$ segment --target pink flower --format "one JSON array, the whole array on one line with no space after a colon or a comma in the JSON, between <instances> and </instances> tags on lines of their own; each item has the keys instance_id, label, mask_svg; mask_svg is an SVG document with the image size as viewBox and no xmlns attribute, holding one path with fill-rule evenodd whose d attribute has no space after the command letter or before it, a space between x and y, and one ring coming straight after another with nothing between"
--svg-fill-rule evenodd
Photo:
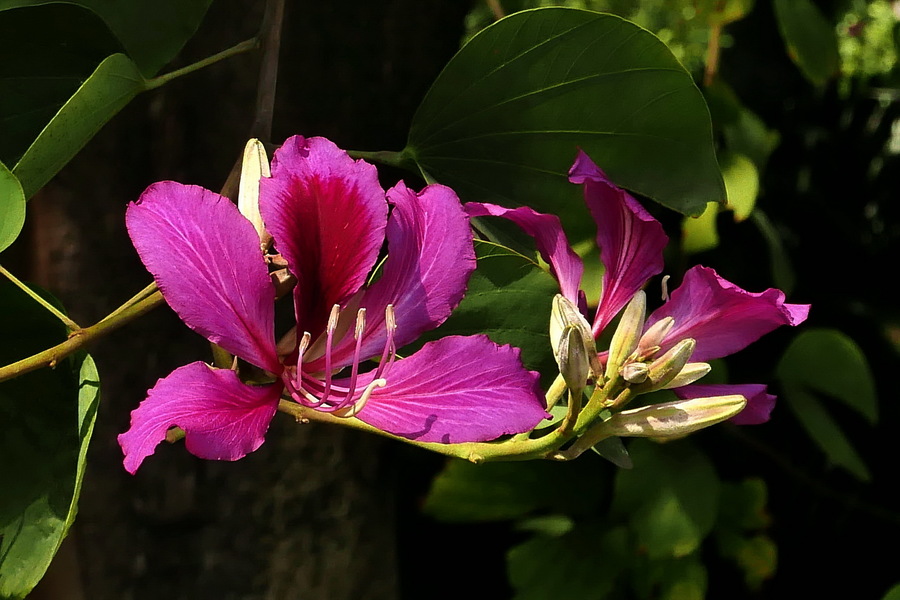
<instances>
[{"instance_id":1,"label":"pink flower","mask_svg":"<svg viewBox=\"0 0 900 600\"><path fill-rule=\"evenodd\" d=\"M780 290L768 289L760 293L751 293L723 279L711 268L696 266L687 271L681 286L672 293L670 299L652 313L647 320L644 331L665 317L673 317L674 325L659 342L660 352L666 351L683 339L692 338L697 342L691 361L705 361L726 356L740 350L781 325L797 325L806 319L810 305L789 304ZM602 293L593 320L592 329L595 339L649 279L663 271L663 250L668 240L660 224L626 191L616 186L586 154L580 151L569 173L570 182L583 185L585 202L597 225L597 243L605 269L602 284ZM562 294L576 305L582 305L579 289L583 272L581 260L569 246L557 217L538 213L527 207L509 209L489 204L469 203L464 206L470 216L502 216L514 222L535 239L538 250L551 267L560 284ZM749 405L733 420L743 424L766 422L774 404L774 397L766 393L765 386L746 385L728 386L690 385L675 391L682 398L735 394L745 395Z\"/></svg>"},{"instance_id":2,"label":"pink flower","mask_svg":"<svg viewBox=\"0 0 900 600\"><path fill-rule=\"evenodd\" d=\"M151 185L127 210L127 226L135 247L169 304L189 327L249 364L234 370L213 368L202 362L187 364L159 381L132 415L130 430L119 436L127 471L134 472L174 425L184 429L187 450L204 459L237 460L260 446L283 394L309 408L357 418L388 433L419 441L449 443L483 441L532 429L546 414L536 374L522 368L518 349L493 343L485 336L452 336L428 343L407 358L395 359L396 350L444 321L462 298L475 261L468 219L452 189L432 184L416 194L401 183L384 193L373 165L354 160L325 138L289 138L272 159L272 177L260 180L259 210L275 247L297 282L292 292L295 323L276 345L275 320L276 292L256 229L230 200L200 187L165 181ZM371 357L379 360L376 367L363 373L360 364ZM386 241L388 254L379 270L379 256Z\"/></svg>"}]
</instances>

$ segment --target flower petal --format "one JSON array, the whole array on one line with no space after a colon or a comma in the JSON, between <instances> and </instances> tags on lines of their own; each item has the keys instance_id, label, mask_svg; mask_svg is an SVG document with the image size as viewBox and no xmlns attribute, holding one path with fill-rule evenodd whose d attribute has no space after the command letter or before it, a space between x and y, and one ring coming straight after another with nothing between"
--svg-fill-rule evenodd
<instances>
[{"instance_id":1,"label":"flower petal","mask_svg":"<svg viewBox=\"0 0 900 600\"><path fill-rule=\"evenodd\" d=\"M598 335L650 277L663 272L663 250L668 241L662 227L629 193L613 184L604 173L583 151L580 151L569 173L569 179L572 183L583 184L585 201L597 225L597 242L605 269L602 282L602 294L593 325L593 334Z\"/></svg>"},{"instance_id":2,"label":"flower petal","mask_svg":"<svg viewBox=\"0 0 900 600\"><path fill-rule=\"evenodd\" d=\"M775 395L767 393L767 386L762 384L694 384L672 390L680 399L688 399L704 397L731 395L735 394L742 395L747 399L747 406L740 412L729 420L738 425L753 425L767 422L774 407L776 399Z\"/></svg>"},{"instance_id":3,"label":"flower petal","mask_svg":"<svg viewBox=\"0 0 900 600\"><path fill-rule=\"evenodd\" d=\"M277 372L280 368L275 349L274 332L274 306L275 292L264 261L257 233L253 226L230 200L203 188L168 181L152 184L136 202L129 205L126 214L126 224L133 243L145 266L153 275L165 299L188 326L227 351L269 371Z\"/></svg>"},{"instance_id":4,"label":"flower petal","mask_svg":"<svg viewBox=\"0 0 900 600\"><path fill-rule=\"evenodd\" d=\"M275 153L272 164L272 177L260 180L260 209L266 228L274 236L276 248L287 261L298 282L294 291L297 322L301 331L310 331L315 339L323 329L332 305L343 303L363 285L376 260L384 238L387 210L384 192L378 181L375 167L361 160L355 161L327 139L293 136Z\"/></svg>"},{"instance_id":5,"label":"flower petal","mask_svg":"<svg viewBox=\"0 0 900 600\"><path fill-rule=\"evenodd\" d=\"M522 207L511 209L487 203L470 202L463 206L470 217L495 216L505 218L515 223L527 234L534 238L538 252L549 265L560 284L562 295L577 305L579 301L579 288L583 272L583 264L580 258L572 249L562 228L560 220L556 215L539 213L528 207Z\"/></svg>"},{"instance_id":6,"label":"flower petal","mask_svg":"<svg viewBox=\"0 0 900 600\"><path fill-rule=\"evenodd\" d=\"M135 473L145 458L153 453L170 428L177 426L184 430L186 449L199 458L218 460L236 460L257 449L262 443L270 422L276 410L282 389L280 385L250 386L241 382L233 371L212 368L202 362L195 362L179 368L158 382L148 393L148 397L131 413L131 428L117 437L125 455L124 466L131 473Z\"/></svg>"},{"instance_id":7,"label":"flower petal","mask_svg":"<svg viewBox=\"0 0 900 600\"><path fill-rule=\"evenodd\" d=\"M538 380L538 373L525 370L520 361L520 350L507 345L499 346L483 335L469 337L451 336L426 344L418 352L393 364L386 377L387 386L376 389L358 416L362 421L387 432L409 439L426 442L455 443L491 440L506 434L515 434L531 430L543 419L548 418ZM367 383L371 380L371 373L366 375Z\"/></svg>"},{"instance_id":8,"label":"flower petal","mask_svg":"<svg viewBox=\"0 0 900 600\"><path fill-rule=\"evenodd\" d=\"M435 328L446 320L464 296L467 282L476 265L471 232L468 219L454 191L443 185L429 185L417 194L400 182L387 193L393 207L387 228L388 255L381 276L362 296L361 305L367 312L360 357L380 356L386 342L385 311L388 304L393 304L397 327L394 337L394 345L401 347L415 340L422 333ZM352 360L355 343L352 336L346 336L331 354L334 364L340 366L348 365ZM314 363L309 369L317 372L319 365Z\"/></svg>"},{"instance_id":9,"label":"flower petal","mask_svg":"<svg viewBox=\"0 0 900 600\"><path fill-rule=\"evenodd\" d=\"M683 283L671 294L670 300L653 312L648 319L646 328L666 316L674 317L675 324L660 346L665 350L684 338L694 338L698 344L690 360L702 362L729 355L740 350L781 325L798 325L806 319L810 305L785 303L784 293L772 287L760 293L751 293L722 278L710 267L696 266L686 272Z\"/></svg>"}]
</instances>

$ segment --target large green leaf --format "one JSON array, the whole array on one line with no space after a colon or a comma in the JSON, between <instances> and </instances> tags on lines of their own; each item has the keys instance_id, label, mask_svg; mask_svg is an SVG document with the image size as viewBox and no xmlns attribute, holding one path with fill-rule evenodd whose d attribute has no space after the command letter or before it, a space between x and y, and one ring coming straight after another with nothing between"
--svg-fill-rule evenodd
<instances>
[{"instance_id":1,"label":"large green leaf","mask_svg":"<svg viewBox=\"0 0 900 600\"><path fill-rule=\"evenodd\" d=\"M16 177L0 161L0 252L7 248L18 236L24 223L25 215L25 197L21 185Z\"/></svg>"},{"instance_id":2,"label":"large green leaf","mask_svg":"<svg viewBox=\"0 0 900 600\"><path fill-rule=\"evenodd\" d=\"M449 335L470 335L485 333L498 344L509 344L522 349L522 360L527 368L537 370L552 380L556 370L549 339L549 326L552 297L560 291L557 281L528 257L492 242L476 241L477 267L469 281L466 296L460 305L442 326L422 337L420 343Z\"/></svg>"},{"instance_id":3,"label":"large green leaf","mask_svg":"<svg viewBox=\"0 0 900 600\"><path fill-rule=\"evenodd\" d=\"M99 400L97 372L89 356L65 359L53 369L43 369L0 383L0 503L0 598L21 598L30 591L43 575L74 519L77 499L84 471L86 453ZM0 364L7 364L65 339L67 331L56 318L18 289L5 281L0 283Z\"/></svg>"},{"instance_id":4,"label":"large green leaf","mask_svg":"<svg viewBox=\"0 0 900 600\"><path fill-rule=\"evenodd\" d=\"M838 50L837 36L834 28L811 0L775 0L774 5L779 28L789 55L807 79L820 86L839 73L840 66L840 58Z\"/></svg>"},{"instance_id":5,"label":"large green leaf","mask_svg":"<svg viewBox=\"0 0 900 600\"><path fill-rule=\"evenodd\" d=\"M48 0L0 0L0 11L16 7L33 7L45 5L54 5L54 11L62 5L70 4L89 9L101 18L121 42L126 52L138 66L144 76L149 77L157 73L160 68L172 59L195 32L203 18L212 0L127 0L70 0L63 2ZM58 19L57 12L51 17Z\"/></svg>"},{"instance_id":6,"label":"large green leaf","mask_svg":"<svg viewBox=\"0 0 900 600\"><path fill-rule=\"evenodd\" d=\"M111 118L135 96L145 88L146 82L133 62L123 54L115 54L105 59L60 109L40 133L14 167L13 172L19 179L28 198L52 178L100 129Z\"/></svg>"},{"instance_id":7,"label":"large green leaf","mask_svg":"<svg viewBox=\"0 0 900 600\"><path fill-rule=\"evenodd\" d=\"M565 177L580 146L619 184L679 211L698 215L709 201L723 201L726 194L713 150L710 120L705 101L690 76L661 41L647 31L616 16L566 8L547 8L519 12L483 30L464 46L439 75L414 116L405 156L415 161L424 173L454 188L466 200L490 200L509 205L527 204L541 210L561 213L569 231L589 232L577 189Z\"/></svg>"},{"instance_id":8,"label":"large green leaf","mask_svg":"<svg viewBox=\"0 0 900 600\"><path fill-rule=\"evenodd\" d=\"M633 470L621 470L617 472L612 510L630 523L642 549L650 559L679 558L693 553L713 527L719 503L720 482L709 460L686 440L661 445L637 438L628 446L634 465Z\"/></svg>"},{"instance_id":9,"label":"large green leaf","mask_svg":"<svg viewBox=\"0 0 900 600\"><path fill-rule=\"evenodd\" d=\"M104 58L122 50L122 46L99 17L88 10L73 5L61 4L0 11L0 126L0 161L12 167L50 120ZM0 3L5 9L9 3Z\"/></svg>"}]
</instances>

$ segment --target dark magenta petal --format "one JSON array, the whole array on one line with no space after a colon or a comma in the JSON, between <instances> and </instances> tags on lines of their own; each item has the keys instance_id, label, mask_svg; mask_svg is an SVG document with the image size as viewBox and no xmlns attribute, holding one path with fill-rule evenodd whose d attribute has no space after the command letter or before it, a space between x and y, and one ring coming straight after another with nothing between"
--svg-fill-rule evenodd
<instances>
[{"instance_id":1,"label":"dark magenta petal","mask_svg":"<svg viewBox=\"0 0 900 600\"><path fill-rule=\"evenodd\" d=\"M469 221L455 193L445 185L429 185L417 194L400 182L387 193L393 207L387 228L388 255L381 275L363 295L361 306L367 309L366 326L360 357L365 358L381 355L386 341L385 309L388 304L393 304L397 327L393 342L399 348L417 339L421 333L435 328L446 320L464 296L468 279L475 267L475 258ZM354 344L352 336L347 335L332 355L336 365L342 366L351 363ZM314 373L322 363L309 366Z\"/></svg>"},{"instance_id":2,"label":"dark magenta petal","mask_svg":"<svg viewBox=\"0 0 900 600\"><path fill-rule=\"evenodd\" d=\"M257 231L230 200L203 188L171 182L159 182L150 186L135 203L130 204L126 213L126 224L133 243L145 266L153 275L165 299L187 325L214 343L256 365L273 372L280 370L274 339L274 306L275 292L264 261Z\"/></svg>"},{"instance_id":3,"label":"dark magenta petal","mask_svg":"<svg viewBox=\"0 0 900 600\"><path fill-rule=\"evenodd\" d=\"M495 216L505 218L515 223L527 234L534 238L538 252L549 265L560 284L560 288L563 295L577 305L579 301L579 289L583 272L583 264L580 258L572 249L562 228L560 220L556 215L539 213L528 207L512 209L486 203L469 202L464 207L470 217Z\"/></svg>"},{"instance_id":4,"label":"dark magenta petal","mask_svg":"<svg viewBox=\"0 0 900 600\"><path fill-rule=\"evenodd\" d=\"M276 410L282 389L280 385L250 386L241 382L233 371L212 368L202 362L195 362L179 368L158 382L148 393L148 397L131 414L131 427L117 438L125 455L124 466L131 473L135 473L145 458L153 453L170 428L177 426L184 430L186 449L200 458L218 460L236 460L257 449L262 443L270 422Z\"/></svg>"},{"instance_id":5,"label":"dark magenta petal","mask_svg":"<svg viewBox=\"0 0 900 600\"><path fill-rule=\"evenodd\" d=\"M602 282L602 294L593 325L594 336L598 335L633 296L651 277L663 271L663 250L668 241L661 225L627 192L613 184L600 168L583 152L580 151L569 173L569 181L583 185L585 201L597 225L597 243L605 270Z\"/></svg>"},{"instance_id":6,"label":"dark magenta petal","mask_svg":"<svg viewBox=\"0 0 900 600\"><path fill-rule=\"evenodd\" d=\"M785 303L784 293L772 287L760 293L751 293L723 279L711 268L696 265L686 273L683 282L671 295L669 300L648 317L647 327L666 316L672 316L676 323L661 345L664 351L684 338L693 338L698 342L691 361L705 361L727 356L744 348L781 325L798 325L806 319L810 305Z\"/></svg>"},{"instance_id":7,"label":"dark magenta petal","mask_svg":"<svg viewBox=\"0 0 900 600\"><path fill-rule=\"evenodd\" d=\"M275 153L271 167L272 177L260 181L260 210L267 230L275 238L275 247L287 261L298 282L294 292L299 331L310 331L314 338L321 332L333 304L342 304L362 286L374 265L383 242L387 213L387 203L374 166L351 158L326 138L290 137Z\"/></svg>"},{"instance_id":8,"label":"dark magenta petal","mask_svg":"<svg viewBox=\"0 0 900 600\"><path fill-rule=\"evenodd\" d=\"M451 336L426 344L418 352L393 364L386 377L388 385L377 389L357 417L378 429L409 439L427 442L455 443L491 440L503 435L529 431L548 416L538 381L538 373L528 371L520 364L520 350L507 345L499 346L483 335L469 337ZM371 382L371 373L365 379Z\"/></svg>"},{"instance_id":9,"label":"dark magenta petal","mask_svg":"<svg viewBox=\"0 0 900 600\"><path fill-rule=\"evenodd\" d=\"M725 384L694 384L673 390L679 398L686 399L720 396L736 394L743 395L747 400L747 405L741 412L728 420L738 425L752 425L765 423L769 420L776 401L776 396L768 393L765 384L737 384L733 385Z\"/></svg>"}]
</instances>

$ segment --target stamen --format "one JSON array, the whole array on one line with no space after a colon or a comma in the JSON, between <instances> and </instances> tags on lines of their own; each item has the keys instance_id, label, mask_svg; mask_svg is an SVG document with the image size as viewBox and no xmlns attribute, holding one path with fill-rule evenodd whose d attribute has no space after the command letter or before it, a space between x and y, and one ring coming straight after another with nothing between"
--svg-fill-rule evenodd
<instances>
[{"instance_id":1,"label":"stamen","mask_svg":"<svg viewBox=\"0 0 900 600\"><path fill-rule=\"evenodd\" d=\"M375 375L375 379L381 378L392 365L396 355L396 348L394 342L394 335L397 328L393 305L389 303L385 309L385 326L387 335L383 351Z\"/></svg>"},{"instance_id":2,"label":"stamen","mask_svg":"<svg viewBox=\"0 0 900 600\"><path fill-rule=\"evenodd\" d=\"M661 282L662 292L662 301L666 303L669 299L669 295L667 283L670 278L670 275L664 275Z\"/></svg>"},{"instance_id":3,"label":"stamen","mask_svg":"<svg viewBox=\"0 0 900 600\"><path fill-rule=\"evenodd\" d=\"M352 363L352 370L347 393L342 401L336 405L336 410L342 409L352 402L356 387L359 370L360 355L362 340L362 334L365 327L366 317L366 308L360 308L357 313L357 318L354 333L354 338L356 342Z\"/></svg>"},{"instance_id":4,"label":"stamen","mask_svg":"<svg viewBox=\"0 0 900 600\"><path fill-rule=\"evenodd\" d=\"M320 399L320 404L325 403L330 395L332 383L332 351L334 332L337 326L338 320L340 313L340 306L336 304L332 307L326 329L325 371L326 380L325 383L325 388Z\"/></svg>"},{"instance_id":5,"label":"stamen","mask_svg":"<svg viewBox=\"0 0 900 600\"><path fill-rule=\"evenodd\" d=\"M352 417L358 414L364 407L367 403L371 395L376 388L383 387L388 383L384 378L377 378L372 381L365 389L360 397L360 399L351 406L339 410L333 411L335 416L346 418Z\"/></svg>"},{"instance_id":6,"label":"stamen","mask_svg":"<svg viewBox=\"0 0 900 600\"><path fill-rule=\"evenodd\" d=\"M309 345L311 338L310 332L304 331L303 335L300 341L298 348L297 367L295 376L295 380L298 386L302 386L302 362L306 351Z\"/></svg>"}]
</instances>

